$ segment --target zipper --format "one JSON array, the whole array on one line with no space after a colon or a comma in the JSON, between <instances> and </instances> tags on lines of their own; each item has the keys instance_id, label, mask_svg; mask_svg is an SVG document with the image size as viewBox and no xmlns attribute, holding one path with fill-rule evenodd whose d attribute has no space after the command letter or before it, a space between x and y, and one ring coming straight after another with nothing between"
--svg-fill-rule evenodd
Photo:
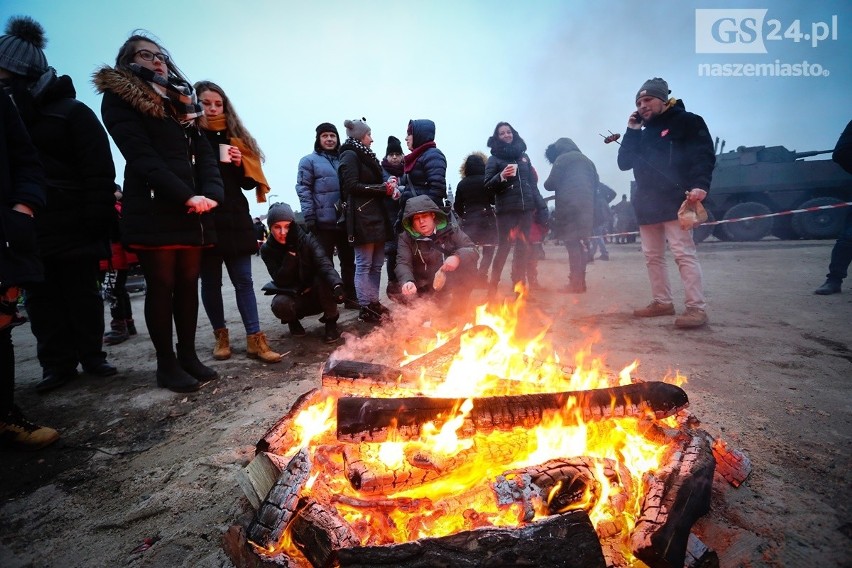
<instances>
[{"instance_id":1,"label":"zipper","mask_svg":"<svg viewBox=\"0 0 852 568\"><path fill-rule=\"evenodd\" d=\"M370 204L375 198L371 198L356 209L359 212L363 212L363 208Z\"/></svg>"}]
</instances>

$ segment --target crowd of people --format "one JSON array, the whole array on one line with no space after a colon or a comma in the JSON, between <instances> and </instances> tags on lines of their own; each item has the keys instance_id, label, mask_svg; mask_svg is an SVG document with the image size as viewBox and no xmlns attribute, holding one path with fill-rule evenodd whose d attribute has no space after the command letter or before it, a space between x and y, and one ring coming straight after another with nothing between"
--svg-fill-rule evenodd
<instances>
[{"instance_id":1,"label":"crowd of people","mask_svg":"<svg viewBox=\"0 0 852 568\"><path fill-rule=\"evenodd\" d=\"M676 315L665 263L665 244L673 252L686 293L686 311L675 319L676 327L695 328L708 323L701 271L691 233L677 222L680 201L700 202L708 193L715 155L706 123L673 97L663 79L650 79L638 91L618 156L618 167L635 172L636 188L631 200L608 206L617 194L601 182L594 164L570 138L558 138L544 153L552 168L542 186L556 198L553 219L538 186L540 180L520 133L507 121L498 122L486 143L491 155L475 151L464 158L454 203L447 202L447 158L436 144L436 124L430 119L413 119L406 125L406 154L399 139L390 135L382 159L373 151L373 133L365 118L344 120L345 140L331 121L315 128L313 150L299 161L295 187L305 225L300 225L290 203L271 204L266 225L250 215L247 193L263 204L270 187L263 173L264 154L222 87L211 81L189 82L165 48L144 34L134 34L120 46L113 65L98 69L92 81L102 95L101 118L76 98L73 82L47 65L43 28L29 17L15 17L0 40L0 77L6 94L0 96L2 188L0 268L0 371L2 375L0 437L20 447L40 448L59 438L55 429L30 423L14 404L14 357L10 329L25 320L16 311L22 291L43 375L35 390L44 393L62 387L82 372L104 377L119 373L102 347L125 341L137 331L125 285L128 266L137 261L145 278L144 320L156 359L156 385L177 392L192 392L219 374L200 359L196 348L199 296L214 333L209 340L211 358L222 361L234 355L222 295L223 265L227 270L245 335L245 356L270 364L281 361L261 330L251 257L258 254L272 279L260 289L272 297L271 310L294 337L307 335L301 319L319 313L326 343L338 342L340 307L358 310L359 321L380 326L392 311L379 300L383 268L387 269L387 298L404 304L438 298L450 312L467 310L471 289L485 287L488 299L495 298L511 252L511 286L537 290L541 242L550 228L569 256L566 293L586 293L586 264L609 257L602 235L637 221L651 286L652 303L633 312L638 317ZM106 270L113 271L110 330L105 330L102 298L98 284ZM118 187L108 137L112 139L126 162L122 185ZM824 293L839 291L839 263L834 261Z\"/></svg>"}]
</instances>

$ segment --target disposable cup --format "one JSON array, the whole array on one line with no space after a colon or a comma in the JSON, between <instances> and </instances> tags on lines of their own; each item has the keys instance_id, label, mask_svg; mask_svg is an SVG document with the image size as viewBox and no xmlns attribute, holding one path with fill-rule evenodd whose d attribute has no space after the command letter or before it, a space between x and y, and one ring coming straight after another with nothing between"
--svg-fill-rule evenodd
<instances>
[{"instance_id":1,"label":"disposable cup","mask_svg":"<svg viewBox=\"0 0 852 568\"><path fill-rule=\"evenodd\" d=\"M232 145L224 144L219 144L219 161L223 163L231 163L232 161L229 151Z\"/></svg>"}]
</instances>

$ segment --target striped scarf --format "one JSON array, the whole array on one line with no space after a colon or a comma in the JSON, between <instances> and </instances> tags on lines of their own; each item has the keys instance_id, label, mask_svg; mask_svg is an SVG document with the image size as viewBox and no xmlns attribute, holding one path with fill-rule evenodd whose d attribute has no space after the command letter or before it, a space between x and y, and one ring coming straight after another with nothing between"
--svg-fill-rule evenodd
<instances>
[{"instance_id":1,"label":"striped scarf","mask_svg":"<svg viewBox=\"0 0 852 568\"><path fill-rule=\"evenodd\" d=\"M203 108L198 104L196 94L189 83L185 82L174 76L168 78L160 76L149 69L135 63L130 63L128 67L133 73L149 83L152 87L167 103L167 107L171 109L171 114L182 124L188 124L203 115Z\"/></svg>"}]
</instances>

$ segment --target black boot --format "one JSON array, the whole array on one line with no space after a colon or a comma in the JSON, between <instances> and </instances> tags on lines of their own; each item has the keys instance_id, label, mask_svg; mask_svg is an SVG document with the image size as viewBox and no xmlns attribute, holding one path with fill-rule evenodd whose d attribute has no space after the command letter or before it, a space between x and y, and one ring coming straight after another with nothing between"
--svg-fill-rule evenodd
<instances>
[{"instance_id":1,"label":"black boot","mask_svg":"<svg viewBox=\"0 0 852 568\"><path fill-rule=\"evenodd\" d=\"M180 344L176 344L177 358L181 368L197 380L204 382L217 379L219 374L213 369L202 364L198 358L194 346L185 347Z\"/></svg>"},{"instance_id":2,"label":"black boot","mask_svg":"<svg viewBox=\"0 0 852 568\"><path fill-rule=\"evenodd\" d=\"M821 286L814 291L814 294L821 295L829 295L839 293L841 292L841 282L836 280L827 279Z\"/></svg>"},{"instance_id":3,"label":"black boot","mask_svg":"<svg viewBox=\"0 0 852 568\"><path fill-rule=\"evenodd\" d=\"M340 339L341 335L337 327L337 323L338 317L333 318L324 320L325 326L324 341L327 343L334 343Z\"/></svg>"},{"instance_id":4,"label":"black boot","mask_svg":"<svg viewBox=\"0 0 852 568\"><path fill-rule=\"evenodd\" d=\"M110 331L104 334L103 341L105 345L116 345L129 339L127 320L121 319L113 319L110 323Z\"/></svg>"},{"instance_id":5,"label":"black boot","mask_svg":"<svg viewBox=\"0 0 852 568\"><path fill-rule=\"evenodd\" d=\"M177 392L183 393L197 391L200 387L200 383L192 376L182 369L175 355L171 353L164 356L157 355L157 366L156 377L158 386Z\"/></svg>"}]
</instances>

